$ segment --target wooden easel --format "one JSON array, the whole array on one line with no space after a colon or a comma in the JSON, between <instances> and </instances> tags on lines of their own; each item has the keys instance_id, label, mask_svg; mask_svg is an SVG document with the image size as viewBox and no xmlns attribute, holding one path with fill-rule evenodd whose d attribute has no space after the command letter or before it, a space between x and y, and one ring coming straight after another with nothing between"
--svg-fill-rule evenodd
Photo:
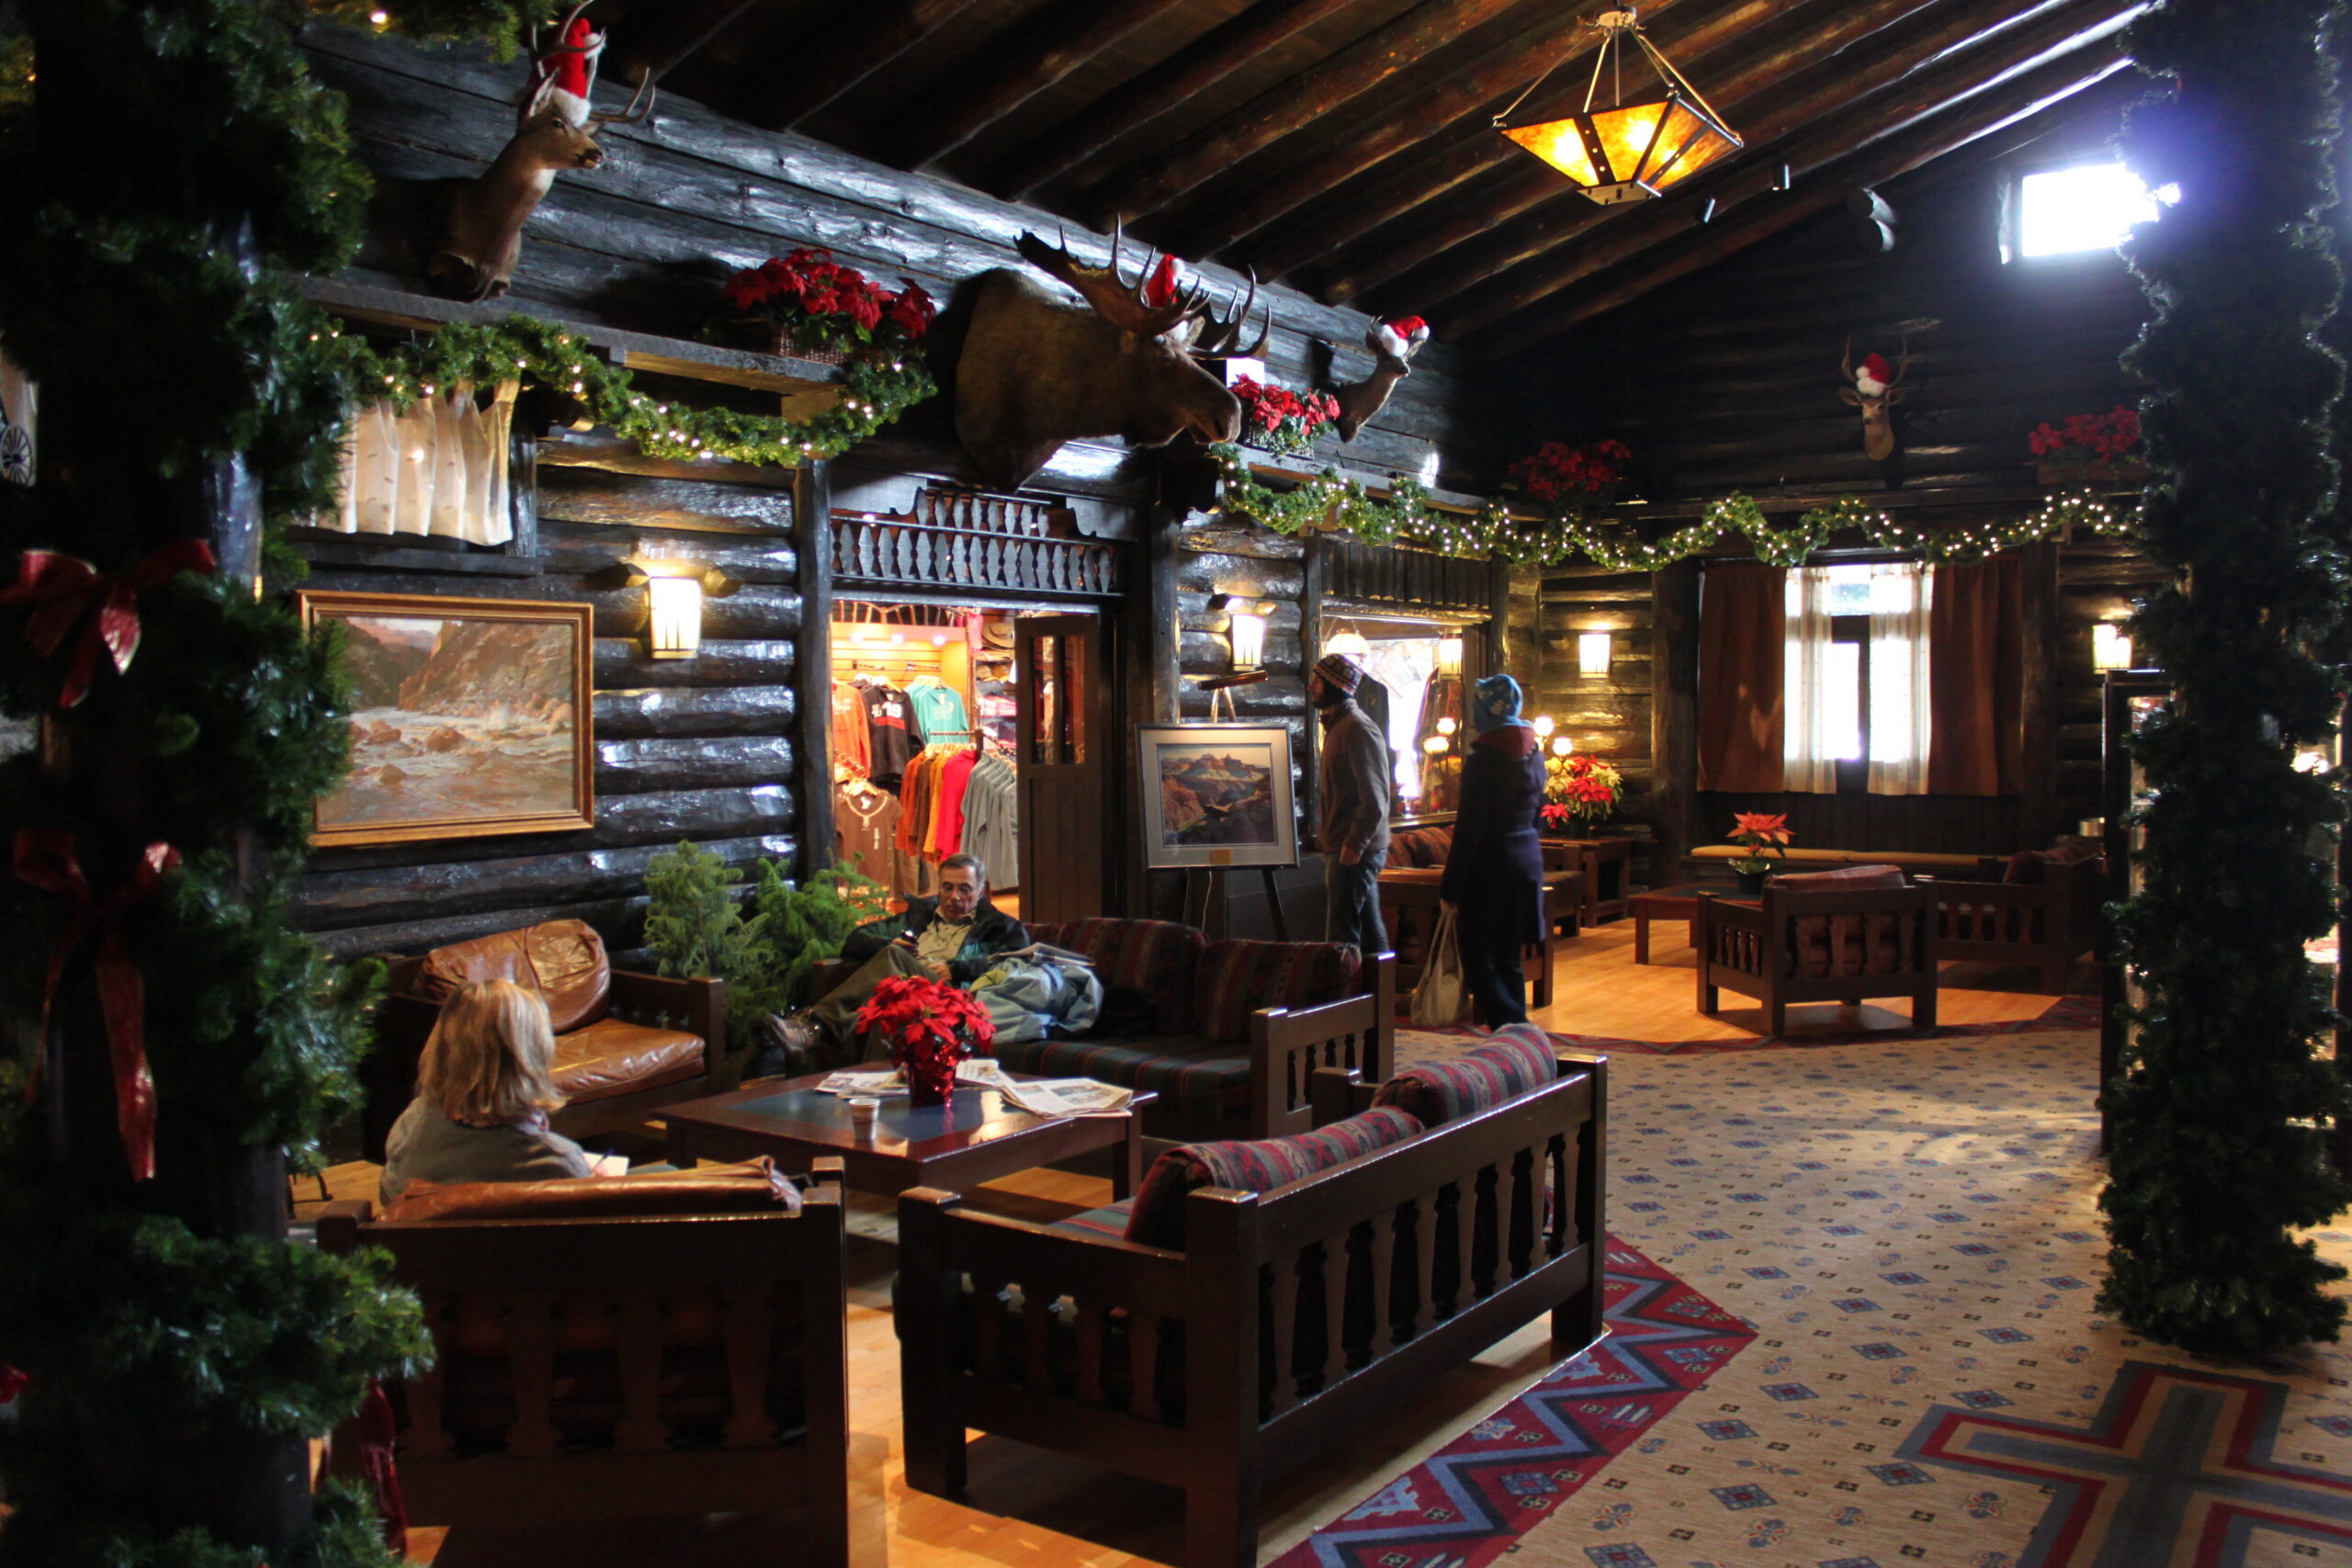
<instances>
[{"instance_id":1,"label":"wooden easel","mask_svg":"<svg viewBox=\"0 0 2352 1568\"><path fill-rule=\"evenodd\" d=\"M1223 900L1228 867L1214 866L1187 868L1183 908L1184 922L1204 931L1209 911ZM1263 670L1204 679L1200 683L1210 694L1210 721L1239 722L1231 692L1238 687L1261 682L1268 677ZM1256 867L1268 903L1271 921L1277 941L1291 941L1272 867Z\"/></svg>"}]
</instances>

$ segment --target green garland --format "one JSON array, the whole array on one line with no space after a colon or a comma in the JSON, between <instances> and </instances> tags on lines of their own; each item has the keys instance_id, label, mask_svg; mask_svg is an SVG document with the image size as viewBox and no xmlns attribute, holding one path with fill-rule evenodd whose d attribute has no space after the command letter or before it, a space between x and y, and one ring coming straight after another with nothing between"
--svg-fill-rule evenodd
<instances>
[{"instance_id":1,"label":"green garland","mask_svg":"<svg viewBox=\"0 0 2352 1568\"><path fill-rule=\"evenodd\" d=\"M318 340L339 357L355 402L383 396L404 411L419 398L460 382L481 386L521 377L579 400L596 419L650 456L682 460L723 460L791 467L836 455L866 439L937 389L918 348L877 345L852 359L844 370L842 400L807 421L658 402L636 389L631 375L595 357L589 344L560 326L515 313L494 324L447 325L424 341L379 353L357 336L327 327Z\"/></svg>"},{"instance_id":2,"label":"green garland","mask_svg":"<svg viewBox=\"0 0 2352 1568\"><path fill-rule=\"evenodd\" d=\"M2337 917L2327 868L2314 851L2343 815L2336 780L2295 771L2295 750L2328 737L2342 702L2341 672L2310 657L2340 637L2346 578L2328 514L2339 472L2327 446L2344 366L2317 338L2344 288L2325 227L2345 13L2331 0L2168 0L2132 28L2132 55L2174 88L2132 112L2125 155L2151 187L2178 180L2185 196L2128 247L2155 312L2127 360L2154 388L2143 417L2152 470L2143 547L2174 580L2136 617L2136 637L2170 677L2176 700L2132 741L2149 789L2141 890L2117 911L2117 931L2144 988L2118 1077L2107 1085L2111 1181L2101 1198L2111 1247L2099 1305L2140 1334L2199 1350L2252 1356L2338 1335L2346 1305L2325 1288L2346 1273L2296 1236L2352 1203L2352 1187L2328 1159L2327 1136L2350 1109L2335 1065L2314 1054L2335 1020L2302 944Z\"/></svg>"},{"instance_id":3,"label":"green garland","mask_svg":"<svg viewBox=\"0 0 2352 1568\"><path fill-rule=\"evenodd\" d=\"M1210 449L1222 475L1222 505L1285 536L1320 528L1340 529L1373 546L1403 539L1445 555L1499 558L1519 565L1555 567L1580 556L1613 571L1650 571L1711 549L1736 533L1749 539L1758 558L1778 566L1798 566L1839 531L1860 531L1874 546L1939 563L1976 560L2006 548L2054 537L2077 525L2107 537L2130 533L2139 516L2087 491L2056 496L2020 519L1934 530L1905 525L1853 496L1803 512L1788 528L1773 528L1754 499L1738 493L1710 503L1700 519L1653 541L1645 541L1621 525L1568 511L1526 520L1497 500L1468 514L1437 509L1426 486L1400 477L1385 499L1330 468L1283 491L1258 481L1239 446L1220 443Z\"/></svg>"}]
</instances>

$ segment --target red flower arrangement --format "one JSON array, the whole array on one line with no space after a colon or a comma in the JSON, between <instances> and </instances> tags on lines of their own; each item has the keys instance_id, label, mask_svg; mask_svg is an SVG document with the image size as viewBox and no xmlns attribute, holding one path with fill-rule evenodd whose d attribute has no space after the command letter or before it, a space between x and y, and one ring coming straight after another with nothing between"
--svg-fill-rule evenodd
<instances>
[{"instance_id":1,"label":"red flower arrangement","mask_svg":"<svg viewBox=\"0 0 2352 1568\"><path fill-rule=\"evenodd\" d=\"M1548 828L1565 829L1577 822L1597 824L1608 818L1623 795L1623 778L1618 769L1598 757L1579 752L1546 760L1545 803L1539 810L1540 820Z\"/></svg>"},{"instance_id":2,"label":"red flower arrangement","mask_svg":"<svg viewBox=\"0 0 2352 1568\"><path fill-rule=\"evenodd\" d=\"M2077 414L2067 416L2059 426L2042 423L2028 437L2033 457L2063 462L2111 463L2138 444L2141 433L2139 417L2135 410L2120 404L2106 414Z\"/></svg>"},{"instance_id":3,"label":"red flower arrangement","mask_svg":"<svg viewBox=\"0 0 2352 1568\"><path fill-rule=\"evenodd\" d=\"M907 1082L912 1106L933 1106L944 1103L953 1089L956 1066L993 1042L993 1025L982 1005L967 991L925 977L908 976L886 978L854 1017L858 1031L877 1032L888 1043L890 1057Z\"/></svg>"},{"instance_id":4,"label":"red flower arrangement","mask_svg":"<svg viewBox=\"0 0 2352 1568\"><path fill-rule=\"evenodd\" d=\"M1785 848L1792 839L1785 814L1736 813L1735 829L1729 840L1748 851L1744 858L1728 863L1736 872L1758 876L1770 866L1770 855L1780 854L1785 859Z\"/></svg>"},{"instance_id":5,"label":"red flower arrangement","mask_svg":"<svg viewBox=\"0 0 2352 1568\"><path fill-rule=\"evenodd\" d=\"M720 291L739 323L755 328L768 352L802 351L847 355L871 344L913 344L922 338L936 313L935 304L920 286L909 280L896 294L883 289L854 268L834 262L827 249L803 247L733 275Z\"/></svg>"},{"instance_id":6,"label":"red flower arrangement","mask_svg":"<svg viewBox=\"0 0 2352 1568\"><path fill-rule=\"evenodd\" d=\"M1272 452L1302 455L1311 450L1317 438L1338 419L1340 410L1336 397L1317 389L1300 394L1261 384L1246 376L1238 379L1230 389L1243 404L1244 419L1242 444Z\"/></svg>"},{"instance_id":7,"label":"red flower arrangement","mask_svg":"<svg viewBox=\"0 0 2352 1568\"><path fill-rule=\"evenodd\" d=\"M1516 460L1509 469L1510 479L1520 490L1537 500L1555 505L1613 499L1623 483L1631 452L1623 443L1606 438L1588 449L1556 442L1544 442L1533 455Z\"/></svg>"}]
</instances>

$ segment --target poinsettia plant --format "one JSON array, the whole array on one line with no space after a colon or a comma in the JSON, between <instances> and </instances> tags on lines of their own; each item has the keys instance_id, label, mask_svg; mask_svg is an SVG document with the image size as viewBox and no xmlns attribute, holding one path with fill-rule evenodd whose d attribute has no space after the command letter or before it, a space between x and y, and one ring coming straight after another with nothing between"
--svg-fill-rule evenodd
<instances>
[{"instance_id":1,"label":"poinsettia plant","mask_svg":"<svg viewBox=\"0 0 2352 1568\"><path fill-rule=\"evenodd\" d=\"M2029 444L2032 455L2049 465L2089 467L2114 464L2138 445L2141 434L2139 416L2134 409L2120 404L2105 414L2070 414L2058 426L2043 422L2030 434Z\"/></svg>"},{"instance_id":2,"label":"poinsettia plant","mask_svg":"<svg viewBox=\"0 0 2352 1568\"><path fill-rule=\"evenodd\" d=\"M1242 445L1279 454L1306 455L1340 415L1340 405L1333 395L1316 389L1298 394L1244 376L1238 378L1230 389L1243 405Z\"/></svg>"},{"instance_id":3,"label":"poinsettia plant","mask_svg":"<svg viewBox=\"0 0 2352 1568\"><path fill-rule=\"evenodd\" d=\"M1623 776L1614 766L1595 756L1580 753L1548 758L1546 764L1545 802L1538 813L1544 826L1563 829L1575 823L1598 824L1611 815L1623 795Z\"/></svg>"},{"instance_id":4,"label":"poinsettia plant","mask_svg":"<svg viewBox=\"0 0 2352 1568\"><path fill-rule=\"evenodd\" d=\"M993 1026L983 1006L970 992L924 976L902 976L884 979L854 1017L859 1032L877 1034L888 1046L889 1055L908 1085L911 1103L918 1105L942 1104L953 1089L956 1066L993 1042Z\"/></svg>"},{"instance_id":5,"label":"poinsettia plant","mask_svg":"<svg viewBox=\"0 0 2352 1568\"><path fill-rule=\"evenodd\" d=\"M903 351L921 342L937 311L929 294L910 279L897 292L884 289L853 267L835 262L827 249L802 247L734 274L721 288L734 328L754 333L767 351L854 355L875 346Z\"/></svg>"},{"instance_id":6,"label":"poinsettia plant","mask_svg":"<svg viewBox=\"0 0 2352 1568\"><path fill-rule=\"evenodd\" d=\"M1779 854L1785 859L1785 849L1792 840L1785 814L1741 813L1736 813L1735 829L1728 841L1745 847L1748 852L1745 857L1729 863L1735 871L1748 874L1758 874L1770 868L1770 855Z\"/></svg>"},{"instance_id":7,"label":"poinsettia plant","mask_svg":"<svg viewBox=\"0 0 2352 1568\"><path fill-rule=\"evenodd\" d=\"M1606 438L1587 448L1558 442L1544 442L1535 453L1514 461L1507 471L1513 487L1560 513L1617 500L1624 488L1631 454L1624 443Z\"/></svg>"}]
</instances>

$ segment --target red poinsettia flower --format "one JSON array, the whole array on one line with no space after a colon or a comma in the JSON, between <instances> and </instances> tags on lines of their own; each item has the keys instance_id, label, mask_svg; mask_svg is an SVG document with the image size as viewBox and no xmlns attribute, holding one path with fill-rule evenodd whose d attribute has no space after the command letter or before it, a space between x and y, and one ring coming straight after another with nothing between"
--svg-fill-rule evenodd
<instances>
[{"instance_id":1,"label":"red poinsettia flower","mask_svg":"<svg viewBox=\"0 0 2352 1568\"><path fill-rule=\"evenodd\" d=\"M1792 839L1785 814L1742 813L1736 813L1732 840L1753 849L1760 849L1770 846L1785 846Z\"/></svg>"},{"instance_id":2,"label":"red poinsettia flower","mask_svg":"<svg viewBox=\"0 0 2352 1568\"><path fill-rule=\"evenodd\" d=\"M888 319L905 332L910 338L922 338L936 314L936 306L929 295L918 285L908 279L901 290L890 299L886 314Z\"/></svg>"}]
</instances>

